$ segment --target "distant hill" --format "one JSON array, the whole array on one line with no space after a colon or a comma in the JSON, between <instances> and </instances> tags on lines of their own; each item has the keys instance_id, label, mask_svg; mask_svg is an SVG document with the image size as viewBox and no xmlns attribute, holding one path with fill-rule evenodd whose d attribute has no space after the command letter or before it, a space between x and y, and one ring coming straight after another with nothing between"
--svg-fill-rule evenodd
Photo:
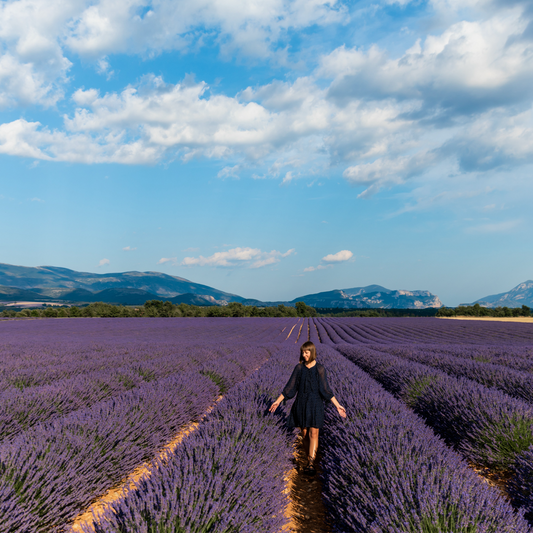
<instances>
[{"instance_id":1,"label":"distant hill","mask_svg":"<svg viewBox=\"0 0 533 533\"><path fill-rule=\"evenodd\" d=\"M42 299L42 298L37 292L18 288L14 287L8 287L0 286L0 300L5 302L10 301L36 301Z\"/></svg>"},{"instance_id":2,"label":"distant hill","mask_svg":"<svg viewBox=\"0 0 533 533\"><path fill-rule=\"evenodd\" d=\"M483 307L493 308L498 307L506 307L510 308L526 306L533 307L533 280L528 280L518 285L509 291L508 292L487 296L474 302ZM471 304L461 304L464 305L473 305Z\"/></svg>"},{"instance_id":3,"label":"distant hill","mask_svg":"<svg viewBox=\"0 0 533 533\"><path fill-rule=\"evenodd\" d=\"M329 291L300 297L290 302L303 301L308 305L321 308L337 308L352 309L371 308L394 309L407 309L412 308L416 309L435 308L442 307L443 305L439 298L428 291L422 291L390 290L378 285L368 285L370 286L347 289Z\"/></svg>"},{"instance_id":4,"label":"distant hill","mask_svg":"<svg viewBox=\"0 0 533 533\"><path fill-rule=\"evenodd\" d=\"M59 302L67 304L84 304L94 302L101 302L119 305L142 305L148 300L168 300L175 304L185 303L190 305L205 306L213 305L212 301L197 295L189 293L170 298L163 298L158 295L139 289L127 288L106 289L97 292L93 292L82 289L38 289L29 290L0 286L0 302Z\"/></svg>"},{"instance_id":5,"label":"distant hill","mask_svg":"<svg viewBox=\"0 0 533 533\"><path fill-rule=\"evenodd\" d=\"M231 302L239 302L245 305L272 306L281 304L293 305L298 301L303 301L308 305L321 308L363 309L368 308L397 309L421 309L442 307L442 303L438 297L427 291L390 290L378 285L323 292L299 297L291 301L265 302L254 299L248 299L182 278L157 272L132 272L101 274L80 272L60 267L45 266L39 267L28 267L9 265L0 263L0 301L50 301L70 303L87 303L101 301L106 303L130 305L142 305L147 300L157 299L170 301L175 304L185 303L193 305L225 305Z\"/></svg>"},{"instance_id":6,"label":"distant hill","mask_svg":"<svg viewBox=\"0 0 533 533\"><path fill-rule=\"evenodd\" d=\"M50 298L66 299L67 291L63 292L59 289L81 289L95 293L109 289L136 289L144 291L159 298L169 299L186 294L191 294L200 296L213 304L223 304L234 301L242 302L245 298L204 285L192 282L186 279L157 272L132 272L101 274L79 272L65 268L52 266L32 267L17 266L0 263L0 285L15 288L31 290L38 288L43 289L42 293ZM71 301L78 298L67 298ZM50 289L47 293L44 289ZM83 302L87 298L81 298Z\"/></svg>"}]
</instances>

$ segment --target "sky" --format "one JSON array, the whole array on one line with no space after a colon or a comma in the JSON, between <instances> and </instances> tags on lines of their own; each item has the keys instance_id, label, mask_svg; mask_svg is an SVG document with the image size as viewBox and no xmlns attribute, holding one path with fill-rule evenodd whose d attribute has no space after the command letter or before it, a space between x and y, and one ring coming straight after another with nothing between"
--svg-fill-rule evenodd
<instances>
[{"instance_id":1,"label":"sky","mask_svg":"<svg viewBox=\"0 0 533 533\"><path fill-rule=\"evenodd\" d=\"M519 0L351 0L0 0L0 262L28 266L54 265L86 272L160 271L248 298L285 301L310 293L377 284L393 290L429 290L450 307L505 291L533 277L533 179L533 3Z\"/></svg>"}]
</instances>

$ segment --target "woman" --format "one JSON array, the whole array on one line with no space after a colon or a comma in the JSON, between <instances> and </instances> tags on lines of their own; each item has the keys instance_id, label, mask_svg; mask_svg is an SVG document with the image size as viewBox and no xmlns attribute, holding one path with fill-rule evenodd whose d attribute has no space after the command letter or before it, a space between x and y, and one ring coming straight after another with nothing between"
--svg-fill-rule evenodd
<instances>
[{"instance_id":1,"label":"woman","mask_svg":"<svg viewBox=\"0 0 533 533\"><path fill-rule=\"evenodd\" d=\"M346 418L345 408L339 404L328 384L325 369L322 365L316 362L316 349L314 344L309 341L303 344L300 349L300 362L295 367L289 380L282 393L271 406L269 411L274 413L284 399L291 399L298 393L297 397L292 406L288 423L289 427L300 427L304 446L307 438L309 442L308 455L308 462L305 472L309 474L315 474L314 463L318 446L319 431L324 422L324 405L323 400L330 400L337 409L341 417Z\"/></svg>"}]
</instances>

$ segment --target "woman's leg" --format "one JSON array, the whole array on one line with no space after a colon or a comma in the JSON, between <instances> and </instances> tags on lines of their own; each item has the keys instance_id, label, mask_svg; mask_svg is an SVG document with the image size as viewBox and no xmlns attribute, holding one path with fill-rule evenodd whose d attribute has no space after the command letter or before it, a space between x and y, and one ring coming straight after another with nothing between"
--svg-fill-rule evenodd
<instances>
[{"instance_id":1,"label":"woman's leg","mask_svg":"<svg viewBox=\"0 0 533 533\"><path fill-rule=\"evenodd\" d=\"M300 430L301 442L305 452L309 449L309 444L308 439L309 441L309 436L307 428L300 428Z\"/></svg>"},{"instance_id":2,"label":"woman's leg","mask_svg":"<svg viewBox=\"0 0 533 533\"><path fill-rule=\"evenodd\" d=\"M311 427L310 429L309 427L309 457L312 461L313 460L315 459L318 447L319 432L319 428L315 428Z\"/></svg>"}]
</instances>

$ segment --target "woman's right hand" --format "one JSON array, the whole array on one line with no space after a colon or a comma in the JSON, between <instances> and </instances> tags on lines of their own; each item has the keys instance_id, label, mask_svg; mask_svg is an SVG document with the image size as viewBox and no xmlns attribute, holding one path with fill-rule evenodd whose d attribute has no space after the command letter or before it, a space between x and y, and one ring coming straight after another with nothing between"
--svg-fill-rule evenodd
<instances>
[{"instance_id":1,"label":"woman's right hand","mask_svg":"<svg viewBox=\"0 0 533 533\"><path fill-rule=\"evenodd\" d=\"M279 406L281 402L277 401L275 401L271 406L269 410L271 413L275 412Z\"/></svg>"}]
</instances>

